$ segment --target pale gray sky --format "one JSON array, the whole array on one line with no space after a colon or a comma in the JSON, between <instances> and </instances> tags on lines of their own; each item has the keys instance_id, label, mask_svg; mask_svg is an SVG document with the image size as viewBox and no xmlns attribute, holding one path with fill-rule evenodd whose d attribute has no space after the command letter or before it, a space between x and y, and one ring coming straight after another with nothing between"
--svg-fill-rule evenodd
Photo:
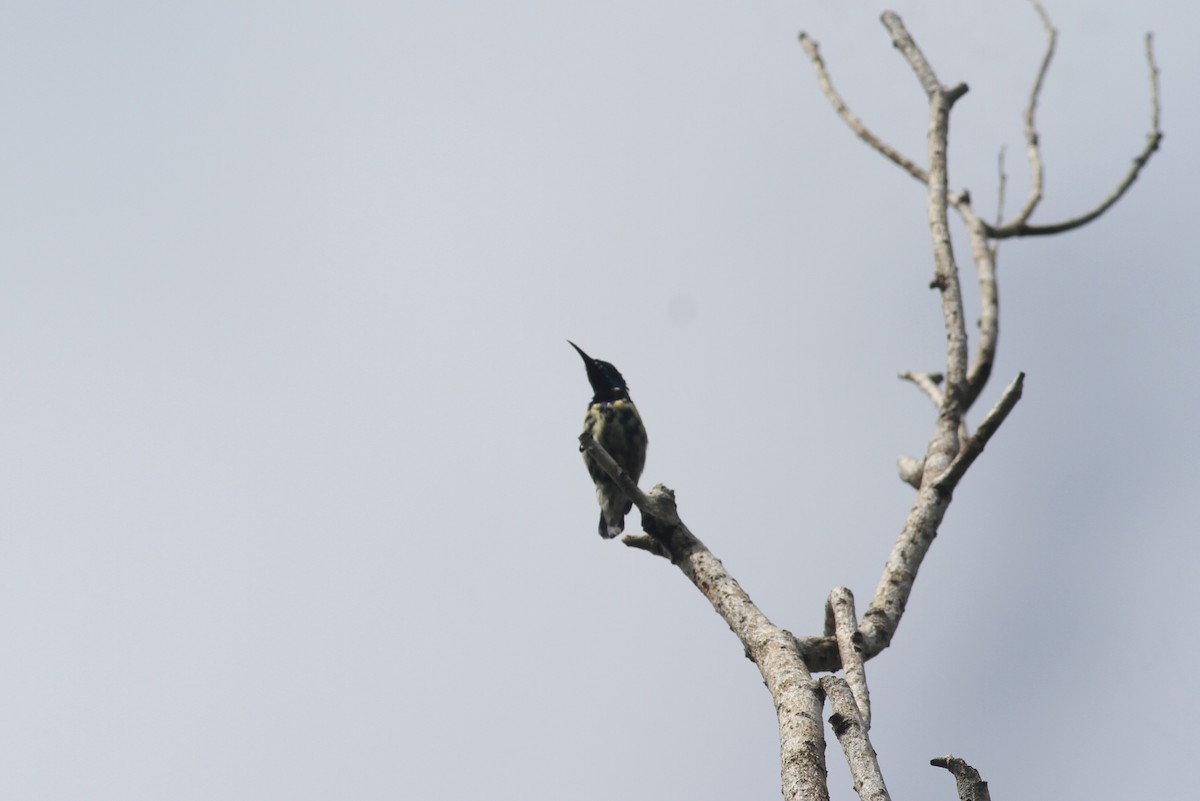
<instances>
[{"instance_id":1,"label":"pale gray sky","mask_svg":"<svg viewBox=\"0 0 1200 801\"><path fill-rule=\"evenodd\" d=\"M819 631L828 589L845 583L866 603L913 495L895 476L894 458L924 449L933 407L895 373L941 365L943 340L920 186L851 137L819 91L795 33L814 35L846 100L879 134L923 162L925 98L877 20L882 7L859 3L23 3L10 7L0 34L0 245L3 249L0 336L6 378L0 516L0 797L7 799L631 799L777 797L775 716L757 673L718 616L672 566L595 536L596 503L574 442L591 392L568 337L623 371L651 432L645 481L675 488L683 516L776 622L802 635ZM895 799L955 798L952 780L927 760L954 751L981 769L996 799L1179 797L1177 761L1197 752L1196 625L1200 277L1195 250L1198 11L1183 3L1058 0L1049 8L1063 35L1039 114L1048 174L1042 222L1082 212L1109 191L1143 143L1150 110L1141 35L1154 29L1162 72L1164 147L1128 197L1086 230L1001 248L1002 344L986 407L1018 369L1028 373L1025 398L960 487L892 647L870 665L875 744ZM1009 147L1010 210L1026 191L1020 115L1044 42L1031 7L1012 3L912 2L895 6L945 81L971 84L953 117L951 178L991 214L999 147ZM835 799L853 797L837 743L827 749Z\"/></svg>"}]
</instances>

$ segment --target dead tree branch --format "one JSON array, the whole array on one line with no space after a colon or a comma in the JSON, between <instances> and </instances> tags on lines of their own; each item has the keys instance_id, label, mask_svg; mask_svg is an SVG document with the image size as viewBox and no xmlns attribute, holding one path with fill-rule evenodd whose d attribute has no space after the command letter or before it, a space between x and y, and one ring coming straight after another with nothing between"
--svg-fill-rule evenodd
<instances>
[{"instance_id":1,"label":"dead tree branch","mask_svg":"<svg viewBox=\"0 0 1200 801\"><path fill-rule=\"evenodd\" d=\"M890 797L885 784L875 751L870 743L867 726L859 715L854 696L846 681L836 676L827 676L821 678L821 685L830 701L833 713L828 720L832 729L842 747L853 778L855 791L862 801L889 801Z\"/></svg>"},{"instance_id":2,"label":"dead tree branch","mask_svg":"<svg viewBox=\"0 0 1200 801\"><path fill-rule=\"evenodd\" d=\"M1154 55L1152 33L1147 33L1145 37L1145 49L1149 72L1151 108L1151 123L1144 147L1135 157L1130 167L1116 188L1093 209L1079 216L1057 223L1033 225L1026 222L1028 215L1024 217L1020 215L1010 223L997 227L984 224L987 237L997 240L1016 237L1050 235L1072 230L1084 226L1102 215L1126 194L1161 143L1164 136L1160 126L1161 108L1159 82L1159 72ZM1036 185L1036 191L1040 197L1041 187ZM1032 110L1029 117L1029 124L1032 128ZM1038 6L1040 14L1045 18L1045 12ZM1036 144L1036 131L1033 135Z\"/></svg>"},{"instance_id":3,"label":"dead tree branch","mask_svg":"<svg viewBox=\"0 0 1200 801\"><path fill-rule=\"evenodd\" d=\"M887 144L854 114L834 88L829 73L815 41L801 33L800 41L813 64L819 84L838 114L861 139L927 186L930 232L934 247L936 271L933 286L941 291L947 342L947 362L943 387L929 373L905 372L900 376L915 383L939 408L938 423L924 459L900 459L900 474L920 491L886 567L875 595L860 624L864 655L867 660L888 644L905 606L918 569L944 515L949 494L1020 397L1024 376L1020 376L1008 387L975 436L968 436L964 417L984 390L994 366L999 336L999 295L993 242L997 228L988 224L973 211L969 192L949 190L946 155L949 115L955 101L967 91L966 85L944 86L898 16L888 11L881 19L924 90L930 105L928 171ZM1040 3L1033 3L1047 33L1047 45L1024 114L1026 146L1033 177L1031 191L1015 220L1025 227L1043 194L1044 172L1036 125L1036 110L1057 43L1057 33ZM958 272L948 232L947 209L953 206L966 226L980 288L979 340L968 368L966 330ZM814 639L800 641L813 666L826 666L832 649ZM1152 92L1155 133L1158 129L1157 71L1152 69Z\"/></svg>"},{"instance_id":4,"label":"dead tree branch","mask_svg":"<svg viewBox=\"0 0 1200 801\"><path fill-rule=\"evenodd\" d=\"M823 699L818 682L811 675L792 634L771 623L709 549L689 531L678 516L673 492L660 484L645 495L588 432L580 436L580 444L615 481L641 511L651 538L661 546L661 553L669 558L709 601L744 646L747 655L759 669L776 708L779 727L783 797L789 801L828 801L824 755L825 745L822 718ZM646 548L640 541L632 547Z\"/></svg>"},{"instance_id":5,"label":"dead tree branch","mask_svg":"<svg viewBox=\"0 0 1200 801\"><path fill-rule=\"evenodd\" d=\"M838 114L860 139L926 186L928 223L935 267L931 288L939 289L946 342L945 373L907 372L899 374L927 395L938 411L923 457L900 459L900 476L918 491L871 600L859 621L851 591L840 586L829 593L825 636L798 638L771 622L713 554L680 520L673 492L660 484L646 495L586 431L580 445L642 511L644 534L625 534L625 545L669 559L700 591L735 634L761 674L776 707L781 747L781 778L785 800L828 801L822 718L824 700L829 699L834 714L828 719L849 761L858 794L865 801L889 801L868 732L872 715L864 664L891 644L920 569L959 483L1022 396L1024 373L1012 380L972 436L965 417L982 393L992 373L999 335L999 308L995 243L1000 239L1070 230L1100 216L1128 190L1161 142L1158 78L1150 36L1146 44L1151 73L1152 125L1147 144L1120 185L1099 206L1081 217L1044 227L1027 222L1042 199L1045 180L1035 114L1057 43L1057 33L1039 0L1031 0L1047 32L1047 45L1024 114L1024 134L1032 178L1029 195L1012 221L1002 226L1005 178L1002 154L998 222L991 226L974 212L969 192L949 189L947 149L950 115L956 101L968 92L967 84L944 85L895 12L884 12L882 22L928 98L927 168L923 168L870 131L837 93L816 42L803 32L799 40L814 67L820 87ZM966 227L980 288L979 342L971 360L959 273L949 229L949 209L953 207ZM986 784L964 761L945 756L932 762L955 773L962 801L988 801ZM814 679L812 673L840 669L846 674Z\"/></svg>"},{"instance_id":6,"label":"dead tree branch","mask_svg":"<svg viewBox=\"0 0 1200 801\"><path fill-rule=\"evenodd\" d=\"M846 683L853 694L864 730L870 728L871 713L870 700L862 654L853 594L847 587L836 587L830 594L826 608L826 634L835 636Z\"/></svg>"},{"instance_id":7,"label":"dead tree branch","mask_svg":"<svg viewBox=\"0 0 1200 801\"><path fill-rule=\"evenodd\" d=\"M819 44L804 32L800 32L799 37L800 44L813 62L819 84L839 115L855 133L858 137L922 183L927 183L927 177L923 169L910 159L889 145L868 129L856 115L850 110L833 85L819 51Z\"/></svg>"},{"instance_id":8,"label":"dead tree branch","mask_svg":"<svg viewBox=\"0 0 1200 801\"><path fill-rule=\"evenodd\" d=\"M980 314L979 319L979 336L976 351L967 375L964 403L964 413L974 405L990 377L996 354L999 336L999 294L996 273L996 250L988 241L984 223L967 203L961 203L957 209L966 226L976 269L979 291Z\"/></svg>"},{"instance_id":9,"label":"dead tree branch","mask_svg":"<svg viewBox=\"0 0 1200 801\"><path fill-rule=\"evenodd\" d=\"M930 101L928 200L929 223L935 258L936 271L933 286L939 289L942 295L948 351L946 381L940 417L952 418L956 428L966 389L967 355L967 340L961 292L947 218L948 196L947 146L950 112L954 103L968 91L966 84L960 83L952 87L944 87L895 12L883 12L882 22L892 36L893 44L905 57Z\"/></svg>"},{"instance_id":10,"label":"dead tree branch","mask_svg":"<svg viewBox=\"0 0 1200 801\"><path fill-rule=\"evenodd\" d=\"M1042 198L1044 186L1044 169L1035 122L1036 109L1049 67L1054 55L1057 41L1057 32L1044 8L1038 0L1031 1L1042 22L1047 34L1047 47L1030 94L1030 99L1024 115L1024 128L1027 152L1031 175L1031 188L1025 204L1014 220L1014 224L1023 225L1029 218Z\"/></svg>"},{"instance_id":11,"label":"dead tree branch","mask_svg":"<svg viewBox=\"0 0 1200 801\"><path fill-rule=\"evenodd\" d=\"M989 412L973 436L966 440L962 448L944 472L933 480L933 487L941 492L951 493L968 468L982 452L987 443L1019 400L1023 391L1024 373L1019 373L1017 377L1008 385L995 405Z\"/></svg>"},{"instance_id":12,"label":"dead tree branch","mask_svg":"<svg viewBox=\"0 0 1200 801\"><path fill-rule=\"evenodd\" d=\"M910 381L926 395L933 403L936 409L942 405L942 392L939 385L943 380L943 376L938 373L928 373L905 371L898 374L900 379Z\"/></svg>"},{"instance_id":13,"label":"dead tree branch","mask_svg":"<svg viewBox=\"0 0 1200 801\"><path fill-rule=\"evenodd\" d=\"M878 588L860 624L864 659L869 659L887 646L906 604L917 571L943 517L950 493L1021 395L1023 374L1011 383L974 436L966 436L965 413L979 397L991 376L999 335L999 309L995 241L1008 237L1057 233L1084 225L1104 213L1128 190L1161 142L1159 81L1150 34L1146 39L1146 55L1150 68L1152 114L1147 143L1120 185L1091 212L1063 223L1038 226L1027 223L1044 191L1044 172L1036 123L1036 108L1057 46L1057 33L1040 1L1032 1L1047 34L1047 45L1024 114L1026 147L1033 179L1029 196L1011 223L990 225L973 212L969 191L950 192L946 181L945 137L950 109L967 86L944 87L897 15L888 11L881 17L897 49L904 55L930 101L929 153L930 165L928 171L884 142L849 107L835 89L816 42L803 32L799 40L813 65L819 85L837 113L862 140L928 187L931 237L934 243L936 270L933 285L941 291L948 346L945 388L939 386L930 373L902 372L901 377L914 383L939 407L938 424L924 459L902 458L899 462L900 477L918 489L918 495L886 566ZM965 224L980 285L980 336L970 367L964 371L966 340L956 266L946 230L945 207L953 206ZM798 641L812 670L836 668L837 644L821 638L806 638Z\"/></svg>"},{"instance_id":14,"label":"dead tree branch","mask_svg":"<svg viewBox=\"0 0 1200 801\"><path fill-rule=\"evenodd\" d=\"M990 794L987 783L983 781L978 771L963 760L948 754L947 756L931 759L931 765L947 769L956 778L956 785L960 801L990 801Z\"/></svg>"},{"instance_id":15,"label":"dead tree branch","mask_svg":"<svg viewBox=\"0 0 1200 801\"><path fill-rule=\"evenodd\" d=\"M1150 78L1151 124L1146 143L1117 187L1092 210L1075 218L1053 224L1033 225L1027 221L1040 202L1044 189L1044 169L1035 119L1037 105L1057 44L1057 32L1040 2L1034 0L1033 5L1047 32L1047 49L1042 61L1023 117L1027 151L1031 172L1031 189L1024 205L1015 218L1007 224L981 222L983 235L990 240L1055 234L1081 227L1101 216L1128 191L1161 143L1164 135L1160 126L1161 109L1158 68L1154 56L1152 34L1146 33L1145 46ZM839 115L862 140L923 184L928 184L929 178L926 170L888 144L870 129L849 107L834 87L817 42L802 31L799 41L813 64L820 87ZM970 192L961 190L947 192L948 202L960 213L970 207ZM928 74L918 76L927 92L933 72L929 69ZM899 42L895 45L904 52L912 41L909 36L904 47ZM889 17L899 20L893 12L885 12L885 26ZM915 49L905 55L920 54Z\"/></svg>"}]
</instances>

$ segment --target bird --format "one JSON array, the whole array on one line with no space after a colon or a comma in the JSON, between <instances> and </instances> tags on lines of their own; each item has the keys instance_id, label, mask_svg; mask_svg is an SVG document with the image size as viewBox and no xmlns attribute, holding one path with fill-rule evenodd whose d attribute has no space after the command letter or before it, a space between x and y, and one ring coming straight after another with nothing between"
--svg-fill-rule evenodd
<instances>
[{"instance_id":1,"label":"bird","mask_svg":"<svg viewBox=\"0 0 1200 801\"><path fill-rule=\"evenodd\" d=\"M589 356L574 343L567 340L583 360L594 395L586 410L584 429L614 460L636 484L644 468L648 439L646 429L636 407L631 399L626 381L613 364ZM601 511L598 528L601 537L607 539L615 538L623 532L625 515L632 509L632 502L608 473L604 471L587 450L581 447L585 464L594 483Z\"/></svg>"}]
</instances>

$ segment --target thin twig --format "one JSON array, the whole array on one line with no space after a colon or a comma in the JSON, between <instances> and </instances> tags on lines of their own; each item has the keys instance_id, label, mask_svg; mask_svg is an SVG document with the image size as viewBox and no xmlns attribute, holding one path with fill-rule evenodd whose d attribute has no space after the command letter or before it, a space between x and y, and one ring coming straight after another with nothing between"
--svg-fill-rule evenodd
<instances>
[{"instance_id":1,"label":"thin twig","mask_svg":"<svg viewBox=\"0 0 1200 801\"><path fill-rule=\"evenodd\" d=\"M997 271L999 243L988 241L985 225L968 205L962 204L956 207L966 225L976 267L980 303L979 336L976 353L969 369L967 378L966 409L970 409L981 394L990 377L995 360L999 339L999 297ZM1002 147L1000 158L1000 183L997 219L1002 219L1006 178L1004 171L1004 151Z\"/></svg>"},{"instance_id":2,"label":"thin twig","mask_svg":"<svg viewBox=\"0 0 1200 801\"><path fill-rule=\"evenodd\" d=\"M998 227L1002 224L1006 198L1007 176L1005 165L1006 149L1002 144L998 156L998 191L996 221L995 225Z\"/></svg>"},{"instance_id":3,"label":"thin twig","mask_svg":"<svg viewBox=\"0 0 1200 801\"><path fill-rule=\"evenodd\" d=\"M833 86L831 80L819 51L819 44L804 32L800 32L799 41L812 62L816 71L819 85L834 107L838 115L854 132L859 138L921 182L927 182L926 172L914 162L886 143L867 128L860 118L851 111Z\"/></svg>"},{"instance_id":4,"label":"thin twig","mask_svg":"<svg viewBox=\"0 0 1200 801\"><path fill-rule=\"evenodd\" d=\"M943 379L943 375L936 373L930 373L906 371L897 374L900 379L909 381L919 388L933 403L936 407L940 407L942 402L942 392L939 385Z\"/></svg>"},{"instance_id":5,"label":"thin twig","mask_svg":"<svg viewBox=\"0 0 1200 801\"><path fill-rule=\"evenodd\" d=\"M1031 174L1031 183L1030 192L1024 205L1012 223L1016 225L1023 225L1030 217L1043 196L1044 184L1044 167L1039 145L1039 136L1036 129L1035 118L1036 108L1045 79L1055 51L1058 35L1046 11L1039 0L1031 0L1035 10L1039 16L1047 34L1047 47L1030 94L1029 102L1024 114L1024 128L1027 152Z\"/></svg>"},{"instance_id":6,"label":"thin twig","mask_svg":"<svg viewBox=\"0 0 1200 801\"><path fill-rule=\"evenodd\" d=\"M621 538L622 543L628 547L649 552L654 555L662 557L671 560L671 553L661 542L651 535L629 532L625 532Z\"/></svg>"},{"instance_id":7,"label":"thin twig","mask_svg":"<svg viewBox=\"0 0 1200 801\"><path fill-rule=\"evenodd\" d=\"M867 127L857 115L853 113L833 85L825 64L819 52L819 44L804 32L800 32L799 41L813 63L819 85L839 116L854 132L857 136L886 158L900 167L922 184L928 184L928 174L926 170L885 142ZM949 194L950 203L956 206L963 202L969 202L969 193L962 191L954 191Z\"/></svg>"},{"instance_id":8,"label":"thin twig","mask_svg":"<svg viewBox=\"0 0 1200 801\"><path fill-rule=\"evenodd\" d=\"M979 396L990 377L997 351L999 335L999 298L995 259L997 250L989 244L984 223L968 204L960 204L957 209L966 226L976 269L979 291L980 314L979 323L979 338L975 354L967 374L963 413L970 409Z\"/></svg>"},{"instance_id":9,"label":"thin twig","mask_svg":"<svg viewBox=\"0 0 1200 801\"><path fill-rule=\"evenodd\" d=\"M974 435L967 440L958 454L942 474L936 477L932 483L933 488L944 493L952 493L956 485L976 458L981 454L988 441L1018 402L1022 394L1025 374L1022 372L1006 387L1000 398L981 423Z\"/></svg>"},{"instance_id":10,"label":"thin twig","mask_svg":"<svg viewBox=\"0 0 1200 801\"><path fill-rule=\"evenodd\" d=\"M1149 67L1151 94L1151 124L1146 143L1117 187L1092 210L1077 217L1053 224L1035 225L1014 222L1000 227L986 226L986 234L993 239L1002 239L1014 237L1050 235L1079 228L1101 216L1119 200L1139 177L1140 173L1160 146L1163 136L1160 126L1160 107L1159 71L1154 57L1152 34L1147 33L1145 38L1147 63Z\"/></svg>"}]
</instances>

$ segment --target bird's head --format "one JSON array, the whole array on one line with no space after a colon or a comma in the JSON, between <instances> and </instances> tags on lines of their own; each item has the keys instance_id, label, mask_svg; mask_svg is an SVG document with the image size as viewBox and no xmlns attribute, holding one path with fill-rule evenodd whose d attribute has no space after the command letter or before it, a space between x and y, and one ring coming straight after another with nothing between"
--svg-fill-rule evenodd
<instances>
[{"instance_id":1,"label":"bird's head","mask_svg":"<svg viewBox=\"0 0 1200 801\"><path fill-rule=\"evenodd\" d=\"M623 377L614 365L608 362L591 358L576 345L568 340L569 344L577 351L585 363L588 379L594 392L593 402L610 402L623 399L629 399L628 387Z\"/></svg>"}]
</instances>

